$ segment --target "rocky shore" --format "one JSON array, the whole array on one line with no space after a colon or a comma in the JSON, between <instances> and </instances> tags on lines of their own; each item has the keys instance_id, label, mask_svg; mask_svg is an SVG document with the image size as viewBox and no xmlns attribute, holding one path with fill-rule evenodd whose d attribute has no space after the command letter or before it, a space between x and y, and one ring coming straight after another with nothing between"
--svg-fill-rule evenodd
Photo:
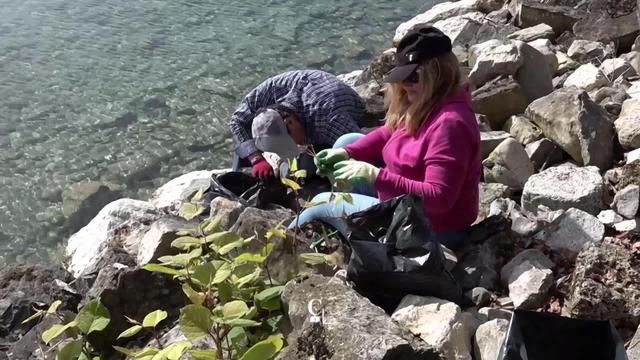
<instances>
[{"instance_id":1,"label":"rocky shore","mask_svg":"<svg viewBox=\"0 0 640 360\"><path fill-rule=\"evenodd\" d=\"M640 316L640 42L636 1L522 0L465 0L442 3L398 26L392 41L396 42L415 24L432 23L450 36L456 53L468 76L481 133L485 182L481 183L481 212L471 232L471 243L453 258L451 272L473 306L463 307L439 298L407 296L390 316L352 288L332 269L290 280L281 294L287 320L285 345L278 359L415 359L496 359L514 310L531 310L581 319L610 320L624 339L629 360L640 359ZM15 265L0 271L0 359L49 359L54 355L38 339L51 323L20 324L37 309L46 309L54 300L62 300L62 311L75 312L92 298L100 298L111 314L111 323L101 337L112 340L127 327L126 317L140 319L157 308L168 312L161 331L164 344L185 340L177 320L180 309L189 302L174 279L140 268L174 252L170 245L181 229L195 228L204 217L222 216L221 227L244 237L263 236L280 223L290 221L295 214L287 208L261 210L219 197L212 201L208 212L190 221L183 219L180 206L199 190L209 186L211 176L227 170L204 170L187 173L166 183L147 200L123 199L117 185L101 183L79 183L65 193L65 214L77 231L69 240L60 265ZM365 99L372 126L384 117L381 76L390 69L394 50L389 48L364 69L340 76ZM291 232L276 244L266 260L273 278L285 284L292 269L304 266L296 254L310 251L306 241ZM321 327L310 320L307 305L311 299L322 299L324 316ZM147 338L128 342L120 339L116 345L143 348ZM305 267L307 273L319 272L314 268Z\"/></svg>"}]
</instances>

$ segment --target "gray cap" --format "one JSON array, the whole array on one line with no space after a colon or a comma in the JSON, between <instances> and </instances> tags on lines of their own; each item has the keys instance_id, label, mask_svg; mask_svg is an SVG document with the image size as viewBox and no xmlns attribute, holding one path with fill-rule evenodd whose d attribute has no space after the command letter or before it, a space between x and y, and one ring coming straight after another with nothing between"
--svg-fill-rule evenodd
<instances>
[{"instance_id":1,"label":"gray cap","mask_svg":"<svg viewBox=\"0 0 640 360\"><path fill-rule=\"evenodd\" d=\"M292 159L298 156L300 152L297 145L289 134L287 128L281 115L276 110L268 109L254 118L252 125L252 136L258 149L262 151L276 153L282 158Z\"/></svg>"}]
</instances>

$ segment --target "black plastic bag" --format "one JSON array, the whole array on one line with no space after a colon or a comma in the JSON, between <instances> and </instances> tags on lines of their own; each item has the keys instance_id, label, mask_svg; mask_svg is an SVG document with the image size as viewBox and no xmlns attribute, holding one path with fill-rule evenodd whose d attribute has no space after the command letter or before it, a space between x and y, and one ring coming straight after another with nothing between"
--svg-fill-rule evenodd
<instances>
[{"instance_id":1,"label":"black plastic bag","mask_svg":"<svg viewBox=\"0 0 640 360\"><path fill-rule=\"evenodd\" d=\"M627 358L622 340L615 328L609 321L601 321L574 319L550 314L515 310L512 317L504 345L501 350L498 360L565 360L569 359L590 360L626 360Z\"/></svg>"},{"instance_id":2,"label":"black plastic bag","mask_svg":"<svg viewBox=\"0 0 640 360\"><path fill-rule=\"evenodd\" d=\"M430 240L432 231L430 222L425 215L421 198L411 195L404 195L381 203L361 212L355 213L342 220L331 222L346 241L351 253L347 271L347 278L354 282L357 290L377 305L390 312L395 309L404 296L410 294L426 296L433 296L461 304L465 303L461 289L445 266L445 259L443 251L439 243Z\"/></svg>"},{"instance_id":3,"label":"black plastic bag","mask_svg":"<svg viewBox=\"0 0 640 360\"><path fill-rule=\"evenodd\" d=\"M232 172L234 171L218 175L212 175L210 187L205 192L203 197L200 202L202 206L208 209L212 200L217 197L221 196L234 201L237 201L246 206L264 209L270 208L274 204L283 206L289 208L295 204L295 199L287 193L287 187L276 178L266 182L262 182L248 174L241 172Z\"/></svg>"}]
</instances>

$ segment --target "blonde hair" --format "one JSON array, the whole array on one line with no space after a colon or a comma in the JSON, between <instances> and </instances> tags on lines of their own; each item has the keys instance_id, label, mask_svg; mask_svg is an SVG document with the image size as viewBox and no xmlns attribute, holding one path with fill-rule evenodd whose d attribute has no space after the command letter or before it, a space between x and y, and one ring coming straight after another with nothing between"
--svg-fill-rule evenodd
<instances>
[{"instance_id":1,"label":"blonde hair","mask_svg":"<svg viewBox=\"0 0 640 360\"><path fill-rule=\"evenodd\" d=\"M438 103L445 98L451 96L459 89L462 77L458 60L452 51L421 64L419 70L420 85L424 88L421 97L414 103L410 103L401 82L389 84L385 94L385 105L387 109L386 120L387 125L393 130L403 126L409 134L415 135Z\"/></svg>"}]
</instances>

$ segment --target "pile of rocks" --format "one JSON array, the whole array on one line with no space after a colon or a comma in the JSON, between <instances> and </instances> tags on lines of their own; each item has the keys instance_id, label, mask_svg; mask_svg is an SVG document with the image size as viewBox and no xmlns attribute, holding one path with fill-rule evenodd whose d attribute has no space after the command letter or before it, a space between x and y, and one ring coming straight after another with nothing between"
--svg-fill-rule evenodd
<instances>
[{"instance_id":1,"label":"pile of rocks","mask_svg":"<svg viewBox=\"0 0 640 360\"><path fill-rule=\"evenodd\" d=\"M442 3L400 25L394 37L395 43L416 24L431 23L452 37L456 54L468 75L481 133L485 182L481 184L481 210L470 240L451 271L473 306L465 308L441 299L408 295L390 316L339 279L315 275L288 283L283 296L291 327L280 359L339 358L394 359L496 359L514 309L540 311L578 318L612 320L625 339L630 340L640 321L640 79L639 28L635 12L626 13L626 1L584 0L510 0L465 0ZM0 277L0 290L15 295L1 301L0 347L36 330L17 326L31 305L43 306L55 294L66 294L70 308L99 295L113 313L113 335L125 328L124 315L136 317L158 308L167 309L171 321L186 300L174 282L139 268L173 251L169 245L176 236L176 231L197 225L179 218L179 204L208 183L213 171L198 171L178 177L157 190L149 201L121 199L108 203L120 189L89 183L83 196L68 196L69 209L84 209L76 219L83 227L68 240L64 270L51 274L46 292L41 294L20 290L40 278L25 276L25 269L4 270ZM244 236L262 235L271 227L294 216L288 209L258 210L219 197L211 203L211 214L224 216L223 226ZM382 77L392 66L394 50L388 49L363 70L340 76L364 97L372 120L384 116ZM268 261L271 274L284 282L291 267L299 261L289 245L277 244ZM26 354L22 358L42 358L38 345L26 350L24 341L6 345L8 354ZM306 306L310 299L321 299L325 313L321 323L310 322ZM640 359L636 349L639 336L628 344L630 359ZM179 329L171 325L166 336L180 338ZM101 204L99 213L88 209L85 201Z\"/></svg>"}]
</instances>

